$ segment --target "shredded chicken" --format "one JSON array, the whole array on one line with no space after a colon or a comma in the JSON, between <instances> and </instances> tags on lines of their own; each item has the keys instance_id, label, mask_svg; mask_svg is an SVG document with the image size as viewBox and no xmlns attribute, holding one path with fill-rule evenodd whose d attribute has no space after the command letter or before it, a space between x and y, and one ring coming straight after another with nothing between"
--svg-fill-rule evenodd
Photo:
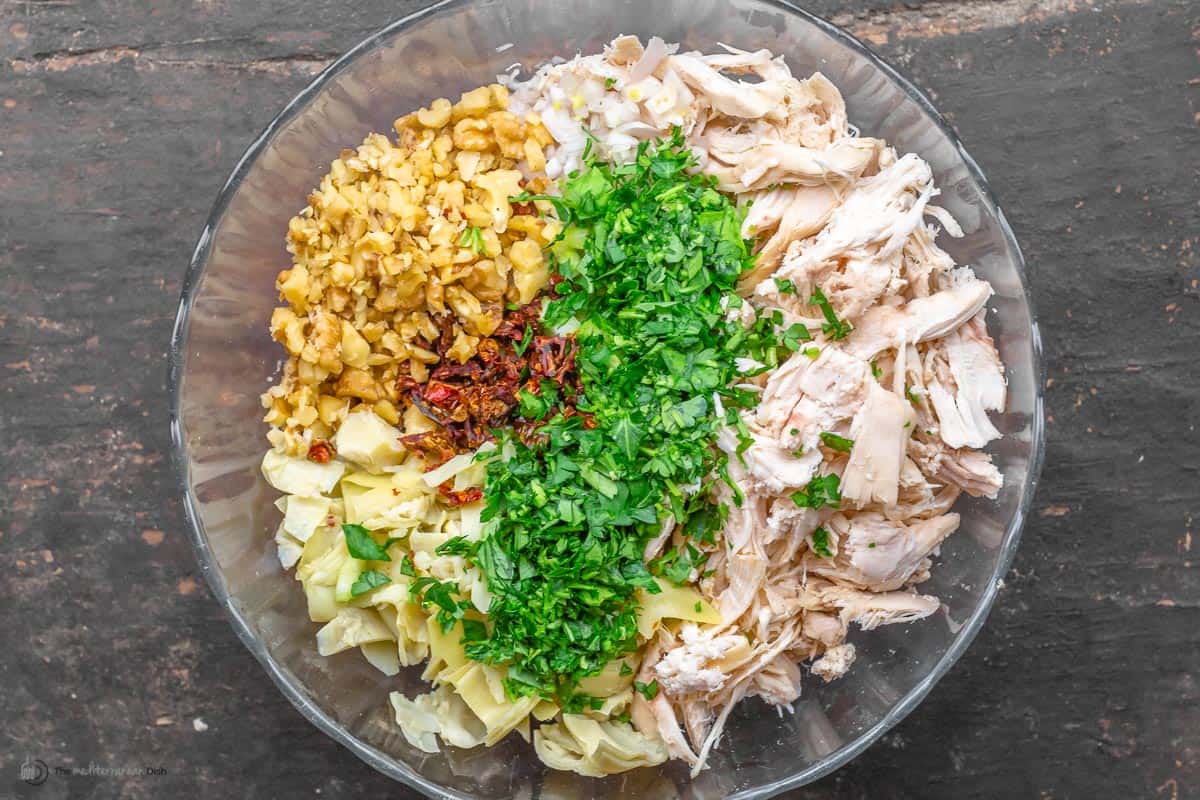
<instances>
[{"instance_id":1,"label":"shredded chicken","mask_svg":"<svg viewBox=\"0 0 1200 800\"><path fill-rule=\"evenodd\" d=\"M811 672L827 682L837 679L845 675L852 665L856 656L856 650L853 644L840 644L826 650L822 656L814 661L811 666Z\"/></svg>"},{"instance_id":2,"label":"shredded chicken","mask_svg":"<svg viewBox=\"0 0 1200 800\"><path fill-rule=\"evenodd\" d=\"M861 507L877 501L886 505L895 505L898 499L900 474L912 423L916 417L908 403L873 380L869 385L866 400L855 416L850 429L850 436L854 443L846 468L842 476L842 495L844 499Z\"/></svg>"},{"instance_id":3,"label":"shredded chicken","mask_svg":"<svg viewBox=\"0 0 1200 800\"><path fill-rule=\"evenodd\" d=\"M940 544L960 526L952 507L961 493L994 498L1004 483L1000 472L982 448L1002 434L988 414L1005 409L1004 367L985 325L991 286L936 245L938 234L963 235L950 213L931 204L939 195L930 166L916 154L898 154L881 140L858 136L850 127L838 88L820 74L796 79L782 59L766 51L685 52L656 38L619 37L604 52L544 67L527 82L510 81L513 110L538 113L557 142L547 152L547 171L553 178L579 167L590 134L602 157L631 160L639 144L681 128L703 171L746 209L742 233L756 243L756 265L740 281L740 292L749 301L729 317L752 323L755 313L780 312L786 324L803 323L816 338L774 369L747 381L761 395L756 408L739 412L741 435L731 426L718 437L733 488L719 482L715 499L730 510L715 544L702 546L708 560L698 585L720 612L721 622L661 628L647 645L636 680L659 682L654 699L634 695L630 717L643 736L660 738L670 754L701 770L735 704L750 695L784 708L800 696L805 671L831 681L853 668L856 648L846 640L852 623L862 629L917 621L938 611L940 601L915 589L928 577ZM792 496L831 476L837 476L841 495L832 501L799 504ZM644 552L651 559L675 533L670 520ZM825 298L842 326L831 328L815 297ZM738 365L746 373L763 365Z\"/></svg>"}]
</instances>

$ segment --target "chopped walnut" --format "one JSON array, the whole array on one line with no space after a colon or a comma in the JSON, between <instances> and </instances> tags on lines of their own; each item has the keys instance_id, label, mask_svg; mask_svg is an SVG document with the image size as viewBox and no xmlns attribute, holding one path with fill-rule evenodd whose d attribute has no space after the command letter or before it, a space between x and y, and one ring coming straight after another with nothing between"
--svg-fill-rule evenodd
<instances>
[{"instance_id":1,"label":"chopped walnut","mask_svg":"<svg viewBox=\"0 0 1200 800\"><path fill-rule=\"evenodd\" d=\"M401 379L420 385L443 358L461 365L476 355L476 348L502 324L505 303L527 303L548 281L541 250L557 234L558 222L540 218L530 203L514 207L508 199L527 188L537 193L548 185L545 178L524 179L545 169L544 147L553 141L537 116L523 117L507 110L508 90L494 84L466 92L455 104L444 98L395 121L395 142L380 134L369 134L357 148L344 150L308 198L308 206L288 223L287 244L294 263L278 275L276 286L285 305L273 311L270 329L289 355L279 384L263 395L264 418L275 430L269 437L275 446L292 453L325 455L321 448L353 408L365 403L392 425L401 422L408 397L396 388Z\"/></svg>"}]
</instances>

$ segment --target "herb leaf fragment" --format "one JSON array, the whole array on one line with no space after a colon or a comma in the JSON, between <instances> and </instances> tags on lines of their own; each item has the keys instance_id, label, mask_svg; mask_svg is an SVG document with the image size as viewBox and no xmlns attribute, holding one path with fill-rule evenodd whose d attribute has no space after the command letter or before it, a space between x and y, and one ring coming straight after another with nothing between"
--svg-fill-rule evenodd
<instances>
[{"instance_id":1,"label":"herb leaf fragment","mask_svg":"<svg viewBox=\"0 0 1200 800\"><path fill-rule=\"evenodd\" d=\"M806 488L793 493L791 497L798 507L818 509L825 506L836 508L840 506L841 497L840 492L840 479L835 473L824 476L814 477L809 483Z\"/></svg>"},{"instance_id":2,"label":"herb leaf fragment","mask_svg":"<svg viewBox=\"0 0 1200 800\"><path fill-rule=\"evenodd\" d=\"M391 561L390 557L386 549L398 539L390 538L381 544L374 539L366 528L360 525L347 523L341 526L344 534L349 554L355 559L377 561Z\"/></svg>"}]
</instances>

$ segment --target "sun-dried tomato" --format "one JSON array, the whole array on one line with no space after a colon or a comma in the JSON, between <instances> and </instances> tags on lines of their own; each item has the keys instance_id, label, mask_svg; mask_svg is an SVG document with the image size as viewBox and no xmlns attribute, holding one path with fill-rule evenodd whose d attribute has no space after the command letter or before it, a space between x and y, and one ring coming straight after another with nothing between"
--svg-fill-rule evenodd
<instances>
[{"instance_id":1,"label":"sun-dried tomato","mask_svg":"<svg viewBox=\"0 0 1200 800\"><path fill-rule=\"evenodd\" d=\"M424 399L429 403L440 408L447 409L453 408L459 401L460 395L459 390L443 382L430 381L424 388L422 392Z\"/></svg>"},{"instance_id":2,"label":"sun-dried tomato","mask_svg":"<svg viewBox=\"0 0 1200 800\"><path fill-rule=\"evenodd\" d=\"M397 393L401 396L408 394L413 389L420 385L418 381L411 376L409 364L406 362L401 365L401 373L397 379L395 385Z\"/></svg>"},{"instance_id":3,"label":"sun-dried tomato","mask_svg":"<svg viewBox=\"0 0 1200 800\"><path fill-rule=\"evenodd\" d=\"M577 348L574 338L562 336L535 336L529 349L534 353L529 362L530 370L532 375L562 383L567 374L574 371L576 367L575 359Z\"/></svg>"},{"instance_id":4,"label":"sun-dried tomato","mask_svg":"<svg viewBox=\"0 0 1200 800\"><path fill-rule=\"evenodd\" d=\"M533 335L540 325L541 302L535 302L507 311L493 335L482 339L474 356L461 364L444 357L454 340L449 316L439 321L439 334L434 341L421 344L442 357L424 384L418 384L406 375L397 380L397 390L440 427L441 438L434 443L426 439L417 440L411 445L437 463L444 463L446 447L458 452L471 451L494 438L493 430L517 424L530 430L518 433L524 438L534 439L536 424L513 420L521 389L541 394L543 382L551 382L559 389L560 405L564 412L573 413L573 402L581 390L576 361L577 346L573 337ZM585 426L595 425L585 418Z\"/></svg>"},{"instance_id":5,"label":"sun-dried tomato","mask_svg":"<svg viewBox=\"0 0 1200 800\"><path fill-rule=\"evenodd\" d=\"M462 490L455 491L453 488L453 480L447 480L438 486L438 493L450 506L460 506L475 502L481 499L483 495L483 490L478 487L473 487Z\"/></svg>"},{"instance_id":6,"label":"sun-dried tomato","mask_svg":"<svg viewBox=\"0 0 1200 800\"><path fill-rule=\"evenodd\" d=\"M548 438L545 434L541 432L542 425L537 422L525 420L516 420L513 425L513 430L519 440L528 447L533 449L537 449L547 444Z\"/></svg>"},{"instance_id":7,"label":"sun-dried tomato","mask_svg":"<svg viewBox=\"0 0 1200 800\"><path fill-rule=\"evenodd\" d=\"M500 357L500 344L494 338L483 338L477 347L477 355L479 360L485 364L490 364Z\"/></svg>"},{"instance_id":8,"label":"sun-dried tomato","mask_svg":"<svg viewBox=\"0 0 1200 800\"><path fill-rule=\"evenodd\" d=\"M439 429L420 433L407 435L399 437L400 443L406 448L425 460L425 471L430 471L442 465L456 454L456 450L447 431Z\"/></svg>"},{"instance_id":9,"label":"sun-dried tomato","mask_svg":"<svg viewBox=\"0 0 1200 800\"><path fill-rule=\"evenodd\" d=\"M334 449L330 443L325 440L318 439L311 444L308 451L307 458L316 463L324 464L329 462L333 457L335 453Z\"/></svg>"},{"instance_id":10,"label":"sun-dried tomato","mask_svg":"<svg viewBox=\"0 0 1200 800\"><path fill-rule=\"evenodd\" d=\"M430 374L430 381L442 381L453 378L464 378L470 381L479 381L483 374L483 365L478 361L471 359L464 363L446 362L438 365Z\"/></svg>"},{"instance_id":11,"label":"sun-dried tomato","mask_svg":"<svg viewBox=\"0 0 1200 800\"><path fill-rule=\"evenodd\" d=\"M434 350L444 359L444 355L452 346L456 337L454 330L454 321L452 315L445 315L438 321L439 329L439 337Z\"/></svg>"},{"instance_id":12,"label":"sun-dried tomato","mask_svg":"<svg viewBox=\"0 0 1200 800\"><path fill-rule=\"evenodd\" d=\"M541 313L541 303L536 301L506 312L502 321L493 334L497 339L508 339L519 340L523 339L527 326L532 325L536 326L540 319Z\"/></svg>"},{"instance_id":13,"label":"sun-dried tomato","mask_svg":"<svg viewBox=\"0 0 1200 800\"><path fill-rule=\"evenodd\" d=\"M482 423L494 426L503 422L509 413L517 404L517 399L510 386L497 384L497 385L474 385L463 388L463 404L466 408L469 417Z\"/></svg>"}]
</instances>

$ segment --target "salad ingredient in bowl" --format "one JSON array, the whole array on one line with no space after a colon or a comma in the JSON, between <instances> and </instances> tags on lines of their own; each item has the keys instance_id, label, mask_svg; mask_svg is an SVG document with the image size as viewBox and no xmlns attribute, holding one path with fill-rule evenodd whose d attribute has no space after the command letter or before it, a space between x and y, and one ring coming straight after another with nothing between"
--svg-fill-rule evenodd
<instances>
[{"instance_id":1,"label":"salad ingredient in bowl","mask_svg":"<svg viewBox=\"0 0 1200 800\"><path fill-rule=\"evenodd\" d=\"M800 80L770 51L684 52L660 39L624 36L604 49L468 92L455 103L441 98L395 122L395 140L375 133L337 159L286 233L294 265L280 274L271 331L289 355L279 380L263 397L271 447L261 467L279 498L278 559L302 584L322 656L354 648L386 675L421 664L429 692L389 698L404 738L422 751L489 746L517 731L549 767L597 777L676 759L703 770L734 706L749 696L788 710L807 680L837 680L855 665L848 630L927 618L940 602L919 590L943 541L959 527L959 494L994 498L1004 481L983 447L1001 435L987 414L1005 408L1006 376L985 321L992 286L952 260L936 243L937 234L962 235L953 217L930 202L939 194L928 164L852 129L839 90L819 72Z\"/></svg>"}]
</instances>

